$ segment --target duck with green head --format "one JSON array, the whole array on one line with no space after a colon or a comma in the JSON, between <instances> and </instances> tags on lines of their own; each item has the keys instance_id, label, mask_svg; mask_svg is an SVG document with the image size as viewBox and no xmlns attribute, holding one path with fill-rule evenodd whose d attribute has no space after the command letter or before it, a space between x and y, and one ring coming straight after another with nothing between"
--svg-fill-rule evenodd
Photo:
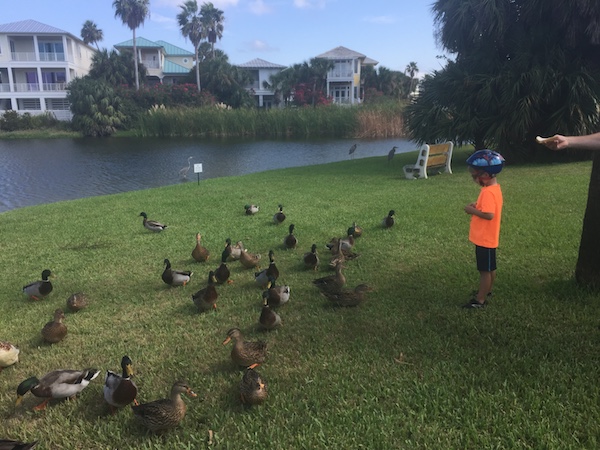
<instances>
[{"instance_id":1,"label":"duck with green head","mask_svg":"<svg viewBox=\"0 0 600 450\"><path fill-rule=\"evenodd\" d=\"M278 206L278 212L275 213L273 217L273 221L275 224L279 224L283 222L286 218L286 216L283 212L283 207L280 203Z\"/></svg>"},{"instance_id":2,"label":"duck with green head","mask_svg":"<svg viewBox=\"0 0 600 450\"><path fill-rule=\"evenodd\" d=\"M270 280L277 280L279 276L279 270L275 263L275 258L273 250L269 250L269 260L270 262L268 267L259 272L255 272L255 281L262 289L266 288Z\"/></svg>"},{"instance_id":3,"label":"duck with green head","mask_svg":"<svg viewBox=\"0 0 600 450\"><path fill-rule=\"evenodd\" d=\"M263 306L258 320L260 328L266 330L271 330L280 326L282 321L280 316L277 312L270 308L267 297L267 291L262 293L263 301Z\"/></svg>"},{"instance_id":4,"label":"duck with green head","mask_svg":"<svg viewBox=\"0 0 600 450\"><path fill-rule=\"evenodd\" d=\"M190 280L194 272L188 271L184 271L176 270L172 269L169 259L164 259L165 268L161 276L163 282L171 286L185 286Z\"/></svg>"},{"instance_id":5,"label":"duck with green head","mask_svg":"<svg viewBox=\"0 0 600 450\"><path fill-rule=\"evenodd\" d=\"M42 273L42 279L25 285L22 289L23 293L27 295L30 299L39 300L44 298L51 293L53 289L53 285L49 279L52 275L50 269L45 269Z\"/></svg>"},{"instance_id":6,"label":"duck with green head","mask_svg":"<svg viewBox=\"0 0 600 450\"><path fill-rule=\"evenodd\" d=\"M251 204L247 204L244 206L245 210L245 214L248 215L253 215L259 212L259 206L257 205Z\"/></svg>"},{"instance_id":7,"label":"duck with green head","mask_svg":"<svg viewBox=\"0 0 600 450\"><path fill-rule=\"evenodd\" d=\"M147 229L154 232L160 232L167 228L167 225L164 224L155 220L150 220L145 212L141 212L140 214L143 218L143 226Z\"/></svg>"},{"instance_id":8,"label":"duck with green head","mask_svg":"<svg viewBox=\"0 0 600 450\"><path fill-rule=\"evenodd\" d=\"M305 267L312 270L317 271L320 261L317 251L317 244L313 243L309 252L304 253L303 258L303 262Z\"/></svg>"},{"instance_id":9,"label":"duck with green head","mask_svg":"<svg viewBox=\"0 0 600 450\"><path fill-rule=\"evenodd\" d=\"M229 251L226 247L222 252L221 259L221 263L214 271L214 275L217 283L220 284L229 283L233 283L233 280L230 280L230 276L231 272L227 265L227 260L229 256Z\"/></svg>"},{"instance_id":10,"label":"duck with green head","mask_svg":"<svg viewBox=\"0 0 600 450\"><path fill-rule=\"evenodd\" d=\"M121 361L121 365L122 371L121 375L112 371L107 370L105 378L105 382L103 390L104 398L110 407L112 412L115 412L116 408L123 408L131 403L138 404L136 399L137 393L137 386L132 380L133 372L132 361L126 354Z\"/></svg>"}]
</instances>

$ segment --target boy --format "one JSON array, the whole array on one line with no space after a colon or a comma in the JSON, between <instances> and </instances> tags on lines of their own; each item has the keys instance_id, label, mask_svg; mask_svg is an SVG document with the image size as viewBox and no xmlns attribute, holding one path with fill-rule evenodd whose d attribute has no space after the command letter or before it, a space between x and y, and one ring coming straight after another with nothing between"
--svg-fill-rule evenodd
<instances>
[{"instance_id":1,"label":"boy","mask_svg":"<svg viewBox=\"0 0 600 450\"><path fill-rule=\"evenodd\" d=\"M469 166L469 171L474 181L482 187L476 203L472 203L465 206L464 211L472 216L470 226L469 239L476 247L476 256L477 268L480 274L478 293L463 307L468 308L484 308L492 294L492 290L496 275L496 250L498 246L503 200L501 189L496 177L502 170L505 160L499 153L488 149L475 152L466 161Z\"/></svg>"}]
</instances>

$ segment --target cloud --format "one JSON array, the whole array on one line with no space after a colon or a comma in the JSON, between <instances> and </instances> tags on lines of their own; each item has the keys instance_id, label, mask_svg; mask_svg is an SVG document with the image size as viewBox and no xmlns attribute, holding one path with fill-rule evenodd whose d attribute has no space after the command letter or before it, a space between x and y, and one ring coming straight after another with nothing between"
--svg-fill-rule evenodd
<instances>
[{"instance_id":1,"label":"cloud","mask_svg":"<svg viewBox=\"0 0 600 450\"><path fill-rule=\"evenodd\" d=\"M264 0L255 0L250 3L249 8L252 13L256 15L261 15L266 14L272 12L272 8L269 6L265 4Z\"/></svg>"},{"instance_id":2,"label":"cloud","mask_svg":"<svg viewBox=\"0 0 600 450\"><path fill-rule=\"evenodd\" d=\"M244 51L258 52L263 53L278 51L279 49L271 46L267 43L258 39L254 40L246 43L245 46Z\"/></svg>"},{"instance_id":3,"label":"cloud","mask_svg":"<svg viewBox=\"0 0 600 450\"><path fill-rule=\"evenodd\" d=\"M326 0L294 0L293 4L296 8L303 9L323 9L327 3Z\"/></svg>"},{"instance_id":4,"label":"cloud","mask_svg":"<svg viewBox=\"0 0 600 450\"><path fill-rule=\"evenodd\" d=\"M370 23L379 24L391 24L396 23L396 19L394 17L390 16L370 16L363 19L363 20Z\"/></svg>"},{"instance_id":5,"label":"cloud","mask_svg":"<svg viewBox=\"0 0 600 450\"><path fill-rule=\"evenodd\" d=\"M161 7L169 7L173 8L180 9L180 5L184 4L184 0L154 0L152 6ZM212 0L213 5L217 8L221 9L228 6L236 6L239 2L239 0ZM204 1L198 1L198 7L200 7Z\"/></svg>"},{"instance_id":6,"label":"cloud","mask_svg":"<svg viewBox=\"0 0 600 450\"><path fill-rule=\"evenodd\" d=\"M176 19L173 17L169 17L156 13L152 13L150 16L150 21L151 21L169 29L173 28L177 28L178 26Z\"/></svg>"}]
</instances>

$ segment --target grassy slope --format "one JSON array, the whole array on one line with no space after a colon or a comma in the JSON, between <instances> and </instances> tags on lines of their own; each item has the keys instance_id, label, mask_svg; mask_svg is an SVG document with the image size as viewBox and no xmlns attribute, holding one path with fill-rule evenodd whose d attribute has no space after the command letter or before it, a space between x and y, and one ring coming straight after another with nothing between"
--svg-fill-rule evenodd
<instances>
[{"instance_id":1,"label":"grassy slope","mask_svg":"<svg viewBox=\"0 0 600 450\"><path fill-rule=\"evenodd\" d=\"M398 155L390 165L381 157L219 179L28 208L0 214L0 271L1 339L13 341L21 348L21 363L0 373L0 414L4 437L41 440L41 448L197 448L206 445L209 428L217 448L597 448L600 417L597 380L599 296L576 288L573 279L591 164L509 167L500 176L505 202L497 284L492 305L482 312L460 309L478 280L472 246L467 240L468 218L461 208L479 194L462 164L467 154L459 150L454 157L454 173L411 182L402 178L401 165L414 162L415 154ZM59 368L95 367L116 370L124 353L133 359L140 402L165 396L175 378L186 378L200 397L186 400L189 412L180 428L163 436L148 436L133 420L128 409L109 416L101 397L103 374L74 402L54 402L43 414L30 411L38 400L29 395L19 408L14 407L16 385L26 377ZM218 311L199 315L189 296L205 284L206 272L216 266L226 237L243 240L247 249L264 254L274 248L282 282L292 286L291 303L279 309L285 326L267 334L256 331L261 292L253 283L252 273L231 262L233 285L219 287ZM361 256L344 270L350 286L366 281L377 289L366 304L354 309L330 308L309 282L318 275L302 269L300 257L315 241L325 259L324 245L331 237L341 235L354 220L366 230L356 247ZM230 347L220 346L229 327L238 325L249 339L265 338L270 344L270 359L258 370L268 379L271 396L264 406L243 411L236 397L240 373L229 360ZM67 313L68 337L52 347L41 343L39 330L71 293L83 290L93 299L90 308L76 314ZM30 302L20 294L21 285L37 278L46 266L56 274L54 291L46 301ZM165 257L176 267L195 270L190 286L169 289L160 279ZM270 223L278 203L282 203L301 243L297 250L285 251L280 247L288 228ZM214 256L204 265L193 262L190 256L197 230ZM163 234L152 234L141 227L140 210L170 226ZM378 224L390 208L397 211L397 226L382 231ZM253 217L243 215L243 204L258 203L262 211Z\"/></svg>"}]
</instances>

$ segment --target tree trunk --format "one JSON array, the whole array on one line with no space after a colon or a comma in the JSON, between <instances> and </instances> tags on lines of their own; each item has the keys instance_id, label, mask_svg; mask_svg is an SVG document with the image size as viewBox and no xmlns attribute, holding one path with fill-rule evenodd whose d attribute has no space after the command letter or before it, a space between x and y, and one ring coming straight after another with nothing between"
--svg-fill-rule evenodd
<instances>
[{"instance_id":1,"label":"tree trunk","mask_svg":"<svg viewBox=\"0 0 600 450\"><path fill-rule=\"evenodd\" d=\"M587 204L584 218L578 258L575 273L575 278L579 284L595 289L600 289L600 152L594 152L592 171L589 186Z\"/></svg>"},{"instance_id":2,"label":"tree trunk","mask_svg":"<svg viewBox=\"0 0 600 450\"><path fill-rule=\"evenodd\" d=\"M138 59L136 41L136 36L135 27L133 30L133 41L134 63L134 71L135 75L136 91L139 90L139 76L138 63Z\"/></svg>"},{"instance_id":3,"label":"tree trunk","mask_svg":"<svg viewBox=\"0 0 600 450\"><path fill-rule=\"evenodd\" d=\"M200 78L199 61L199 46L195 46L195 51L196 67L195 67L197 86L198 92L201 92L201 82Z\"/></svg>"}]
</instances>

